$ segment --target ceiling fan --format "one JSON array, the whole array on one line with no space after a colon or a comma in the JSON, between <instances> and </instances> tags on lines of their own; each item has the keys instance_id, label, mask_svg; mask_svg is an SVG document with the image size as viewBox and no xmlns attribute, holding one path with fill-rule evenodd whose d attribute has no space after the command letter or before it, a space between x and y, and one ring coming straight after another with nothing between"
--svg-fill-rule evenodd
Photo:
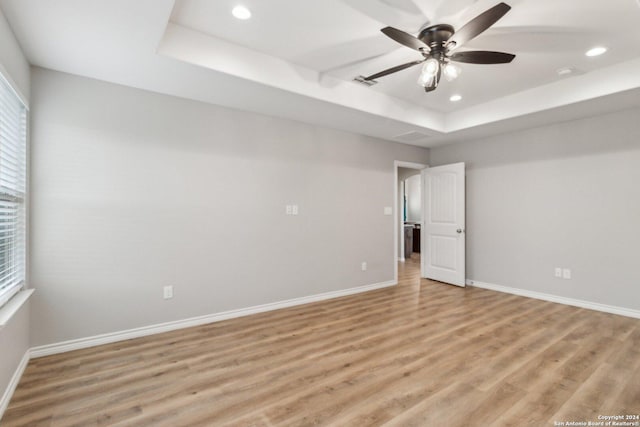
<instances>
[{"instance_id":1,"label":"ceiling fan","mask_svg":"<svg viewBox=\"0 0 640 427\"><path fill-rule=\"evenodd\" d=\"M430 26L420 31L417 37L392 27L386 27L381 30L384 34L400 44L420 52L423 57L418 60L393 67L364 78L364 81L372 81L376 79L420 64L424 64L418 82L428 92L435 90L443 72L447 80L454 80L460 74L460 68L450 62L457 62L479 64L496 64L509 63L515 58L513 54L489 51L474 51L454 52L452 51L480 34L490 27L509 11L511 7L504 3L499 3L471 20L456 32L452 26L447 24L441 24Z\"/></svg>"}]
</instances>

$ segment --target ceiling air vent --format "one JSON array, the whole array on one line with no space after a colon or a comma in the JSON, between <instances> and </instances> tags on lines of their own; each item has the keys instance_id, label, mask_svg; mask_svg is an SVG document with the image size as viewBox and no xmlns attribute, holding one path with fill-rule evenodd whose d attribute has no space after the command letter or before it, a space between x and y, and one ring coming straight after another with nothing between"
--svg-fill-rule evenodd
<instances>
[{"instance_id":1,"label":"ceiling air vent","mask_svg":"<svg viewBox=\"0 0 640 427\"><path fill-rule=\"evenodd\" d=\"M409 143L418 141L430 137L427 134L416 131L411 131L406 133L394 136L393 139L401 142L405 142Z\"/></svg>"},{"instance_id":2,"label":"ceiling air vent","mask_svg":"<svg viewBox=\"0 0 640 427\"><path fill-rule=\"evenodd\" d=\"M360 75L356 77L352 80L368 87L372 86L378 83L377 81L373 80L366 80L364 76Z\"/></svg>"}]
</instances>

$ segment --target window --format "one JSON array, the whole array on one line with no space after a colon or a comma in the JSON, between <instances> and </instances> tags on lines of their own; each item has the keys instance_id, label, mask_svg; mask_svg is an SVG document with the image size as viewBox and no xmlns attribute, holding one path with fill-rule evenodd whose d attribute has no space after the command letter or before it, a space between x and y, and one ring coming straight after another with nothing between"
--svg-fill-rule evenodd
<instances>
[{"instance_id":1,"label":"window","mask_svg":"<svg viewBox=\"0 0 640 427\"><path fill-rule=\"evenodd\" d=\"M19 97L6 80L0 74L0 306L4 305L11 297L21 289L25 280L25 257L26 215L25 204L26 182L26 149L27 109Z\"/></svg>"}]
</instances>

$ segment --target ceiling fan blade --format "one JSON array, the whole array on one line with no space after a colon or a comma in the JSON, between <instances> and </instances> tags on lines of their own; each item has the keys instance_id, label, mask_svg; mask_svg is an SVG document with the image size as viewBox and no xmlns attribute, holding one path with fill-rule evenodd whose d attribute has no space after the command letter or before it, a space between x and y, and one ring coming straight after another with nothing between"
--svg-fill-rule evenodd
<instances>
[{"instance_id":1,"label":"ceiling fan blade","mask_svg":"<svg viewBox=\"0 0 640 427\"><path fill-rule=\"evenodd\" d=\"M381 31L387 36L397 42L412 49L428 53L430 50L429 46L420 40L413 36L405 32L395 28L391 27L384 27Z\"/></svg>"},{"instance_id":2,"label":"ceiling fan blade","mask_svg":"<svg viewBox=\"0 0 640 427\"><path fill-rule=\"evenodd\" d=\"M411 62L396 66L366 77L364 80L373 80L377 78L391 74L422 63L426 60L422 59L420 60Z\"/></svg>"},{"instance_id":3,"label":"ceiling fan blade","mask_svg":"<svg viewBox=\"0 0 640 427\"><path fill-rule=\"evenodd\" d=\"M507 13L512 8L505 3L499 3L499 4L487 10L470 21L457 31L447 42L447 48L451 49L458 47L482 33L490 27Z\"/></svg>"},{"instance_id":4,"label":"ceiling fan blade","mask_svg":"<svg viewBox=\"0 0 640 427\"><path fill-rule=\"evenodd\" d=\"M468 51L464 52L457 52L450 56L450 60L463 63L484 64L497 64L510 63L515 57L515 55L507 53L488 51Z\"/></svg>"}]
</instances>

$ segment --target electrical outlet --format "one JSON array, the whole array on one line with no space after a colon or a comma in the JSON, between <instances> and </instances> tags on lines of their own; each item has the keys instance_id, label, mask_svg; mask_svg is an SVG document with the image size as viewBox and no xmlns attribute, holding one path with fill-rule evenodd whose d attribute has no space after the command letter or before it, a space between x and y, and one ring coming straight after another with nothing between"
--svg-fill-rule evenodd
<instances>
[{"instance_id":1,"label":"electrical outlet","mask_svg":"<svg viewBox=\"0 0 640 427\"><path fill-rule=\"evenodd\" d=\"M163 295L164 299L169 299L173 298L173 286L164 286L163 291Z\"/></svg>"},{"instance_id":2,"label":"electrical outlet","mask_svg":"<svg viewBox=\"0 0 640 427\"><path fill-rule=\"evenodd\" d=\"M286 215L292 215L293 209L292 205L286 205Z\"/></svg>"},{"instance_id":3,"label":"electrical outlet","mask_svg":"<svg viewBox=\"0 0 640 427\"><path fill-rule=\"evenodd\" d=\"M571 269L566 268L562 270L562 275L563 279L571 279Z\"/></svg>"},{"instance_id":4,"label":"electrical outlet","mask_svg":"<svg viewBox=\"0 0 640 427\"><path fill-rule=\"evenodd\" d=\"M299 211L299 209L298 205L292 205L292 215L298 215Z\"/></svg>"},{"instance_id":5,"label":"electrical outlet","mask_svg":"<svg viewBox=\"0 0 640 427\"><path fill-rule=\"evenodd\" d=\"M361 265L361 269L362 271L366 271L367 269L367 262L362 262Z\"/></svg>"},{"instance_id":6,"label":"electrical outlet","mask_svg":"<svg viewBox=\"0 0 640 427\"><path fill-rule=\"evenodd\" d=\"M554 271L554 274L556 278L562 278L562 268L557 267Z\"/></svg>"}]
</instances>

